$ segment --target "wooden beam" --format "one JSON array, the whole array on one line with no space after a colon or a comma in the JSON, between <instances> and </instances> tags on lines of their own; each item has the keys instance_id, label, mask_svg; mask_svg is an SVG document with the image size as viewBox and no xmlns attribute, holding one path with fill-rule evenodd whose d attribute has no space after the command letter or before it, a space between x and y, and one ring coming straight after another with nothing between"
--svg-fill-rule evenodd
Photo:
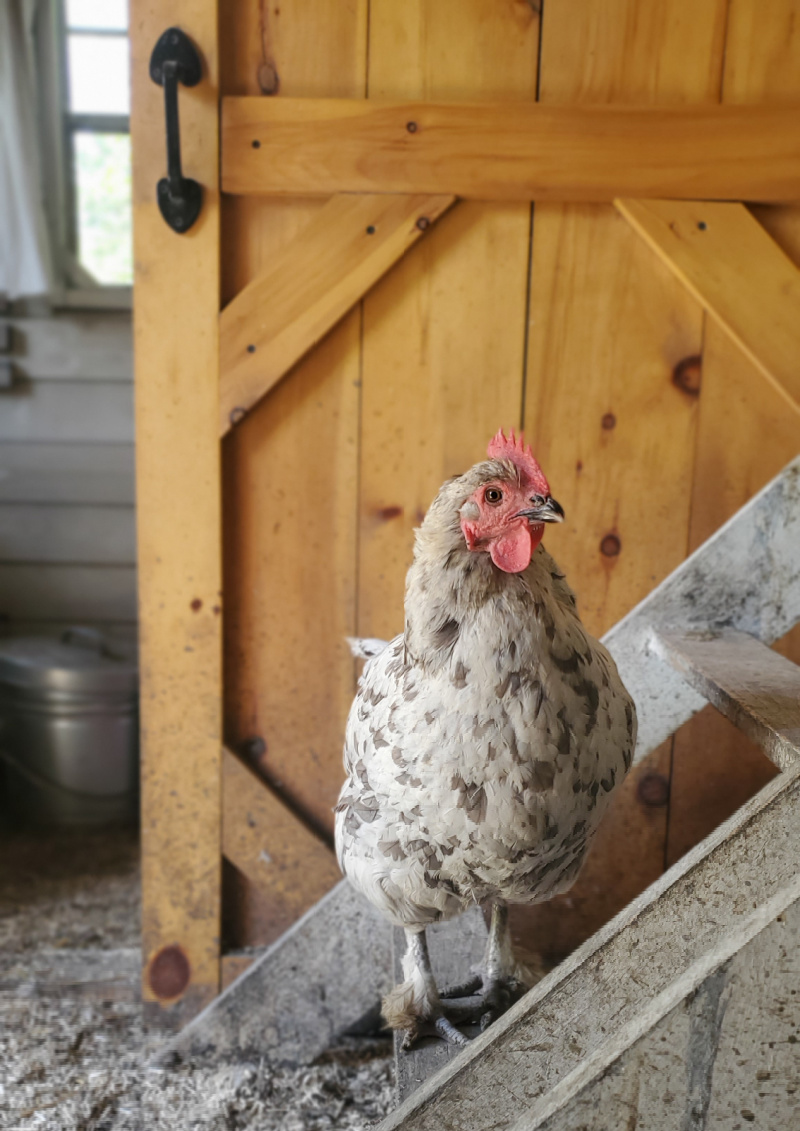
<instances>
[{"instance_id":1,"label":"wooden beam","mask_svg":"<svg viewBox=\"0 0 800 1131\"><path fill-rule=\"evenodd\" d=\"M276 938L340 881L341 874L332 851L297 818L277 795L233 754L225 749L222 762L222 849L224 856L269 898Z\"/></svg>"},{"instance_id":2,"label":"wooden beam","mask_svg":"<svg viewBox=\"0 0 800 1131\"><path fill-rule=\"evenodd\" d=\"M741 203L617 200L617 209L794 408L800 408L800 271Z\"/></svg>"},{"instance_id":3,"label":"wooden beam","mask_svg":"<svg viewBox=\"0 0 800 1131\"><path fill-rule=\"evenodd\" d=\"M657 651L698 691L735 725L759 745L780 770L786 770L800 763L800 667L748 634L729 630L714 632L672 632L661 630L656 633L654 643Z\"/></svg>"},{"instance_id":4,"label":"wooden beam","mask_svg":"<svg viewBox=\"0 0 800 1131\"><path fill-rule=\"evenodd\" d=\"M339 193L442 193L483 200L611 201L617 197L748 200L790 200L800 198L800 133L796 106L678 106L658 108L611 106L566 106L518 103L448 104L436 102L232 97L223 100L223 190L232 193L264 193L307 196Z\"/></svg>"},{"instance_id":5,"label":"wooden beam","mask_svg":"<svg viewBox=\"0 0 800 1131\"><path fill-rule=\"evenodd\" d=\"M292 366L366 293L454 202L454 196L398 195L336 196L326 204L311 223L223 310L220 322L221 379L220 392L220 429L223 434L281 379Z\"/></svg>"},{"instance_id":6,"label":"wooden beam","mask_svg":"<svg viewBox=\"0 0 800 1131\"><path fill-rule=\"evenodd\" d=\"M182 236L167 227L156 204L156 183L165 175L163 90L149 79L149 56L165 28L164 5L158 0L140 0L132 26L134 112L132 116L135 286L134 310L142 752L142 935L145 1007L157 1023L182 1025L218 993L221 877L219 776L222 724L220 449L218 434L219 195L218 174L217 0L176 0L168 17L194 41L203 61L202 82L179 91L183 169L203 186L203 207L196 224Z\"/></svg>"}]
</instances>

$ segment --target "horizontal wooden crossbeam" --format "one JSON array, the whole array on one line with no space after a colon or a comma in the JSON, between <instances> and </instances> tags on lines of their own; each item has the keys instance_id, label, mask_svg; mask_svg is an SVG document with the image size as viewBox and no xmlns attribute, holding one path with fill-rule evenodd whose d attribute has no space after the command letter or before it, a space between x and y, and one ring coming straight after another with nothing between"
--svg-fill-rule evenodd
<instances>
[{"instance_id":1,"label":"horizontal wooden crossbeam","mask_svg":"<svg viewBox=\"0 0 800 1131\"><path fill-rule=\"evenodd\" d=\"M698 691L732 722L762 748L780 770L800 765L800 667L748 634L729 630L714 632L673 632L659 629L654 638L654 648Z\"/></svg>"},{"instance_id":2,"label":"horizontal wooden crossbeam","mask_svg":"<svg viewBox=\"0 0 800 1131\"><path fill-rule=\"evenodd\" d=\"M745 206L739 203L663 200L617 200L616 207L628 221L796 411L800 409L800 271Z\"/></svg>"},{"instance_id":3,"label":"horizontal wooden crossbeam","mask_svg":"<svg viewBox=\"0 0 800 1131\"><path fill-rule=\"evenodd\" d=\"M613 106L553 106L523 103L452 104L366 100L233 97L222 100L222 185L227 193L309 196L339 193L433 193L488 200L610 201L617 197L783 201L800 199L800 107L717 105L648 108Z\"/></svg>"},{"instance_id":4,"label":"horizontal wooden crossbeam","mask_svg":"<svg viewBox=\"0 0 800 1131\"><path fill-rule=\"evenodd\" d=\"M220 427L222 435L286 374L429 228L454 201L453 196L399 195L335 196L281 253L223 310L220 320Z\"/></svg>"}]
</instances>

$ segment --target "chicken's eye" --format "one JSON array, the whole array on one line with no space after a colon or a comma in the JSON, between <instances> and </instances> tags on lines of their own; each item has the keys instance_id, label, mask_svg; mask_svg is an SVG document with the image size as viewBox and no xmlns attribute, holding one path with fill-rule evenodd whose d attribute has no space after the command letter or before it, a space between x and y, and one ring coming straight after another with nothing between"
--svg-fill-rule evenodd
<instances>
[{"instance_id":1,"label":"chicken's eye","mask_svg":"<svg viewBox=\"0 0 800 1131\"><path fill-rule=\"evenodd\" d=\"M500 503L503 497L503 493L499 488L493 487L488 487L485 492L484 498L486 502L492 505L496 505Z\"/></svg>"}]
</instances>

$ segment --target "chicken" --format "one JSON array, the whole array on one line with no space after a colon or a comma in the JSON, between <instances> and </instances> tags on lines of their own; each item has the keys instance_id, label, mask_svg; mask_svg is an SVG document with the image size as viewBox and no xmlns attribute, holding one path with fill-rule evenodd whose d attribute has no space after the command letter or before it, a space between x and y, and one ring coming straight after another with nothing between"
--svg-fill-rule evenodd
<instances>
[{"instance_id":1,"label":"chicken","mask_svg":"<svg viewBox=\"0 0 800 1131\"><path fill-rule=\"evenodd\" d=\"M563 521L563 513L528 445L500 430L488 446L488 459L443 484L418 531L405 593L405 631L380 651L373 640L347 724L344 755L347 778L336 807L336 848L343 874L394 924L405 928L404 982L383 999L384 1018L391 1028L405 1030L405 1046L430 1031L458 1045L467 1041L455 1025L480 1018L482 1029L534 980L514 956L509 936L507 904L540 902L572 886L613 791L630 768L637 730L634 706L606 649L588 634L579 619L574 595L553 559L540 544L546 523ZM486 957L471 982L450 993L438 990L429 963L425 926L456 916L475 903L492 907Z\"/></svg>"}]
</instances>

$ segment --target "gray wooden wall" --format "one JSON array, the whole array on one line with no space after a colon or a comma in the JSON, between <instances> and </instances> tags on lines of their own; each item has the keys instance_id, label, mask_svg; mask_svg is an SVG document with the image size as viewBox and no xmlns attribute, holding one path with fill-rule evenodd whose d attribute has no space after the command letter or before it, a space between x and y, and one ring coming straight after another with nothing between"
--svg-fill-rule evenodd
<instances>
[{"instance_id":1,"label":"gray wooden wall","mask_svg":"<svg viewBox=\"0 0 800 1131\"><path fill-rule=\"evenodd\" d=\"M131 317L126 313L20 313L16 306L0 320L11 328L8 354L13 368L12 386L0 388L0 634L45 630L71 624L99 626L118 638L134 639L136 616L133 403Z\"/></svg>"}]
</instances>

